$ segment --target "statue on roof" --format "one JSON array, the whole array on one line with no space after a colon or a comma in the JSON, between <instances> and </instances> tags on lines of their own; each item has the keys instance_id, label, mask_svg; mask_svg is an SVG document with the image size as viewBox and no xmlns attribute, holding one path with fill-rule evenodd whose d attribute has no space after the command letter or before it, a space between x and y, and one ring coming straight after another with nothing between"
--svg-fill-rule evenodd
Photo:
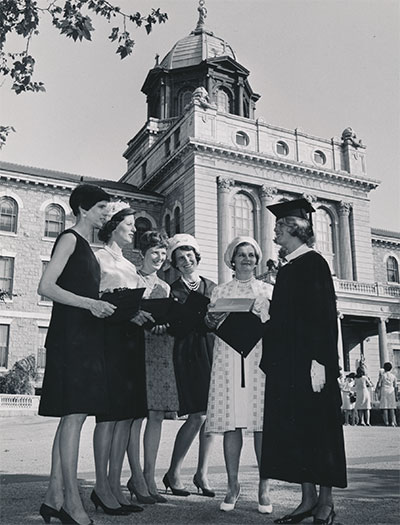
<instances>
[{"instance_id":1,"label":"statue on roof","mask_svg":"<svg viewBox=\"0 0 400 525\"><path fill-rule=\"evenodd\" d=\"M204 4L205 4L205 1L203 0L199 0L199 6L197 10L198 10L199 14L199 18L196 29L200 29L200 28L204 27L205 21L206 16L207 18L207 9Z\"/></svg>"},{"instance_id":2,"label":"statue on roof","mask_svg":"<svg viewBox=\"0 0 400 525\"><path fill-rule=\"evenodd\" d=\"M348 126L342 133L342 134L341 138L344 144L350 144L357 148L363 146L362 141L361 139L358 139L356 134L352 128Z\"/></svg>"}]
</instances>

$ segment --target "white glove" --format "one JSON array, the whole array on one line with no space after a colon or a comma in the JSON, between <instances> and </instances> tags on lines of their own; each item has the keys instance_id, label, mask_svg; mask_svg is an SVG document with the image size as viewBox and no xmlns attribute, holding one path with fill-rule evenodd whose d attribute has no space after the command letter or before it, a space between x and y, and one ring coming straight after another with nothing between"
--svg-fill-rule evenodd
<instances>
[{"instance_id":1,"label":"white glove","mask_svg":"<svg viewBox=\"0 0 400 525\"><path fill-rule=\"evenodd\" d=\"M316 360L312 360L310 373L311 377L312 388L314 392L320 392L323 388L326 382L325 366L320 364Z\"/></svg>"}]
</instances>

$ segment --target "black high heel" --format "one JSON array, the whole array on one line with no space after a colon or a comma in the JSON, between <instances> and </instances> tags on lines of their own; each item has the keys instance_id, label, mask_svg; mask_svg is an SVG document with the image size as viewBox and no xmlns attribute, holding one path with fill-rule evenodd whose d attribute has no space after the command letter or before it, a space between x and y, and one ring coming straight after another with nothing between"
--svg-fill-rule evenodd
<instances>
[{"instance_id":1,"label":"black high heel","mask_svg":"<svg viewBox=\"0 0 400 525\"><path fill-rule=\"evenodd\" d=\"M59 512L59 518L62 524L73 525L80 525L79 522L78 522L71 517L64 509L65 508L61 508ZM90 523L87 525L93 525L95 521L91 520L90 519Z\"/></svg>"},{"instance_id":2,"label":"black high heel","mask_svg":"<svg viewBox=\"0 0 400 525\"><path fill-rule=\"evenodd\" d=\"M133 482L132 478L130 478L127 483L127 487L130 493L132 499L134 493L136 497L136 498L139 503L146 504L153 504L157 501L151 496L146 496L139 493L136 489Z\"/></svg>"},{"instance_id":3,"label":"black high heel","mask_svg":"<svg viewBox=\"0 0 400 525\"><path fill-rule=\"evenodd\" d=\"M334 506L332 505L330 512L326 519L318 518L314 516L313 524L326 525L331 525L334 523L334 519L336 514L334 510Z\"/></svg>"},{"instance_id":4,"label":"black high heel","mask_svg":"<svg viewBox=\"0 0 400 525\"><path fill-rule=\"evenodd\" d=\"M168 475L168 473L166 473L163 478L162 480L165 487L165 489L167 494L168 488L170 488L173 495L186 497L190 495L190 492L187 491L183 489L174 488L171 484Z\"/></svg>"},{"instance_id":5,"label":"black high heel","mask_svg":"<svg viewBox=\"0 0 400 525\"><path fill-rule=\"evenodd\" d=\"M193 484L196 486L198 494L201 489L201 491L203 496L210 497L215 497L215 492L210 489L208 489L200 483L200 482L196 476L197 475L194 475L193 480Z\"/></svg>"},{"instance_id":6,"label":"black high heel","mask_svg":"<svg viewBox=\"0 0 400 525\"><path fill-rule=\"evenodd\" d=\"M316 509L317 505L314 505L312 508L306 511L293 515L286 515L282 517L275 520L274 519L274 523L281 524L295 524L299 523L304 519L312 516L315 509Z\"/></svg>"},{"instance_id":7,"label":"black high heel","mask_svg":"<svg viewBox=\"0 0 400 525\"><path fill-rule=\"evenodd\" d=\"M40 508L39 513L42 517L43 518L45 523L47 524L51 522L51 518L54 517L52 518L60 519L60 512L57 510L43 503Z\"/></svg>"},{"instance_id":8,"label":"black high heel","mask_svg":"<svg viewBox=\"0 0 400 525\"><path fill-rule=\"evenodd\" d=\"M130 513L121 506L117 508L111 508L105 505L98 496L94 490L93 490L90 496L90 498L92 501L97 511L97 507L101 507L105 514L110 515L116 515L118 516L127 515Z\"/></svg>"},{"instance_id":9,"label":"black high heel","mask_svg":"<svg viewBox=\"0 0 400 525\"><path fill-rule=\"evenodd\" d=\"M142 509L144 508L134 504L121 504L122 509L129 513L141 512L145 509Z\"/></svg>"}]
</instances>

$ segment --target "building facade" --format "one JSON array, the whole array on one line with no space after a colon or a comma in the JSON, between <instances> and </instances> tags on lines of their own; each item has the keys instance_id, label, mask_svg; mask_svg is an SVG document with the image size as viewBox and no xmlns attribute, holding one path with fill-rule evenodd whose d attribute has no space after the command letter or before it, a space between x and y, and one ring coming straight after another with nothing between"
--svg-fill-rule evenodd
<instances>
[{"instance_id":1,"label":"building facade","mask_svg":"<svg viewBox=\"0 0 400 525\"><path fill-rule=\"evenodd\" d=\"M176 43L164 59L148 72L142 90L147 95L148 119L142 128L129 142L124 154L127 161L127 170L118 183L92 179L114 195L129 201L137 211L137 225L141 231L152 228L163 229L170 235L181 231L196 236L202 249L201 273L219 283L231 278L230 270L223 264L223 254L228 243L236 235L252 235L259 241L264 255L257 270L260 278L268 278L266 262L279 258L273 240L274 217L266 210L266 205L305 196L316 209L314 224L318 249L329 263L337 290L340 339L339 357L345 370L354 369L361 356L365 357L371 377L375 379L383 362L391 360L400 374L400 286L399 282L400 234L370 228L370 192L380 184L367 176L366 149L351 128L345 129L339 138L323 139L298 129L290 130L270 125L255 115L256 103L260 96L251 89L248 70L238 62L231 46L206 28L204 12L200 9L199 21L194 31ZM36 295L37 284L58 232L71 224L72 219L68 204L69 192L80 180L79 176L0 163L1 222L0 227L0 289L11 289L11 298L0 304L0 339L1 365L4 371L21 357L34 353L41 371L45 361L43 343L48 324L51 303ZM136 264L141 262L134 245L128 254ZM165 275L170 281L173 277L173 270L168 270Z\"/></svg>"}]
</instances>

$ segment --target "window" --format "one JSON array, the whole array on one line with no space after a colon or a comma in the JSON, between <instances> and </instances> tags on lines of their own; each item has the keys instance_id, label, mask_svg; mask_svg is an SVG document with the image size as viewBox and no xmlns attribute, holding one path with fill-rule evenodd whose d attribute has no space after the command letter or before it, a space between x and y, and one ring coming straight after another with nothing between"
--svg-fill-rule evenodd
<instances>
[{"instance_id":1,"label":"window","mask_svg":"<svg viewBox=\"0 0 400 525\"><path fill-rule=\"evenodd\" d=\"M168 237L172 236L171 235L171 218L169 214L168 213L165 217L165 230Z\"/></svg>"},{"instance_id":2,"label":"window","mask_svg":"<svg viewBox=\"0 0 400 525\"><path fill-rule=\"evenodd\" d=\"M282 141L278 141L276 144L276 148L277 154L283 156L287 156L289 152L289 148L287 144L286 143Z\"/></svg>"},{"instance_id":3,"label":"window","mask_svg":"<svg viewBox=\"0 0 400 525\"><path fill-rule=\"evenodd\" d=\"M136 249L140 249L140 240L142 235L147 231L151 230L152 228L151 222L146 218L142 217L140 217L135 220L135 224L136 232L134 238L134 248Z\"/></svg>"},{"instance_id":4,"label":"window","mask_svg":"<svg viewBox=\"0 0 400 525\"><path fill-rule=\"evenodd\" d=\"M175 130L174 135L174 148L178 148L180 144L180 128L179 128Z\"/></svg>"},{"instance_id":5,"label":"window","mask_svg":"<svg viewBox=\"0 0 400 525\"><path fill-rule=\"evenodd\" d=\"M238 193L233 197L232 206L232 237L241 236L249 236L254 237L254 208L253 203L249 197L242 193Z\"/></svg>"},{"instance_id":6,"label":"window","mask_svg":"<svg viewBox=\"0 0 400 525\"><path fill-rule=\"evenodd\" d=\"M236 143L241 146L248 146L249 142L249 138L247 134L241 131L240 131L236 133Z\"/></svg>"},{"instance_id":7,"label":"window","mask_svg":"<svg viewBox=\"0 0 400 525\"><path fill-rule=\"evenodd\" d=\"M38 338L37 361L37 368L40 369L44 369L46 364L46 353L45 342L47 334L47 328L45 327L39 327L38 332Z\"/></svg>"},{"instance_id":8,"label":"window","mask_svg":"<svg viewBox=\"0 0 400 525\"><path fill-rule=\"evenodd\" d=\"M44 236L50 238L56 238L65 228L65 213L62 207L56 204L51 204L46 208L45 215L45 231Z\"/></svg>"},{"instance_id":9,"label":"window","mask_svg":"<svg viewBox=\"0 0 400 525\"><path fill-rule=\"evenodd\" d=\"M386 263L387 275L387 281L390 283L399 283L399 271L398 262L396 258L392 256L389 256Z\"/></svg>"},{"instance_id":10,"label":"window","mask_svg":"<svg viewBox=\"0 0 400 525\"><path fill-rule=\"evenodd\" d=\"M175 233L180 233L181 231L181 223L180 208L178 207L176 207L174 211L174 217Z\"/></svg>"},{"instance_id":11,"label":"window","mask_svg":"<svg viewBox=\"0 0 400 525\"><path fill-rule=\"evenodd\" d=\"M170 137L168 137L165 142L165 156L167 157L169 156L171 151L170 150Z\"/></svg>"},{"instance_id":12,"label":"window","mask_svg":"<svg viewBox=\"0 0 400 525\"><path fill-rule=\"evenodd\" d=\"M326 158L325 154L321 151L320 150L316 150L313 155L313 158L315 163L320 165L324 165L326 162Z\"/></svg>"},{"instance_id":13,"label":"window","mask_svg":"<svg viewBox=\"0 0 400 525\"><path fill-rule=\"evenodd\" d=\"M400 379L400 348L393 348L393 372L396 376L399 381Z\"/></svg>"},{"instance_id":14,"label":"window","mask_svg":"<svg viewBox=\"0 0 400 525\"><path fill-rule=\"evenodd\" d=\"M49 261L42 261L42 276L49 263ZM40 301L50 302L51 300L45 296L41 295L40 297Z\"/></svg>"},{"instance_id":15,"label":"window","mask_svg":"<svg viewBox=\"0 0 400 525\"><path fill-rule=\"evenodd\" d=\"M147 163L146 161L142 163L141 170L141 175L142 181L143 183L146 178L147 172Z\"/></svg>"},{"instance_id":16,"label":"window","mask_svg":"<svg viewBox=\"0 0 400 525\"><path fill-rule=\"evenodd\" d=\"M3 368L8 368L8 363L9 341L9 325L0 324L0 367Z\"/></svg>"},{"instance_id":17,"label":"window","mask_svg":"<svg viewBox=\"0 0 400 525\"><path fill-rule=\"evenodd\" d=\"M14 258L10 257L0 257L0 290L7 292L11 298L13 290L14 261Z\"/></svg>"},{"instance_id":18,"label":"window","mask_svg":"<svg viewBox=\"0 0 400 525\"><path fill-rule=\"evenodd\" d=\"M15 233L17 232L18 210L18 206L15 200L10 197L3 197L0 201L0 231L10 232Z\"/></svg>"},{"instance_id":19,"label":"window","mask_svg":"<svg viewBox=\"0 0 400 525\"><path fill-rule=\"evenodd\" d=\"M98 234L100 230L101 229L97 227L93 227L91 233L90 239L90 243L95 244L101 244L101 242L98 237Z\"/></svg>"},{"instance_id":20,"label":"window","mask_svg":"<svg viewBox=\"0 0 400 525\"><path fill-rule=\"evenodd\" d=\"M183 113L186 106L191 102L193 91L192 89L187 89L180 93L179 98L179 113L181 114Z\"/></svg>"},{"instance_id":21,"label":"window","mask_svg":"<svg viewBox=\"0 0 400 525\"><path fill-rule=\"evenodd\" d=\"M228 113L232 112L231 111L231 102L229 94L223 89L221 87L217 92L217 105L218 111Z\"/></svg>"},{"instance_id":22,"label":"window","mask_svg":"<svg viewBox=\"0 0 400 525\"><path fill-rule=\"evenodd\" d=\"M314 229L316 241L316 247L326 259L330 267L332 272L334 272L333 259L334 261L334 240L332 219L330 214L323 208L318 208L315 214L314 225Z\"/></svg>"}]
</instances>

